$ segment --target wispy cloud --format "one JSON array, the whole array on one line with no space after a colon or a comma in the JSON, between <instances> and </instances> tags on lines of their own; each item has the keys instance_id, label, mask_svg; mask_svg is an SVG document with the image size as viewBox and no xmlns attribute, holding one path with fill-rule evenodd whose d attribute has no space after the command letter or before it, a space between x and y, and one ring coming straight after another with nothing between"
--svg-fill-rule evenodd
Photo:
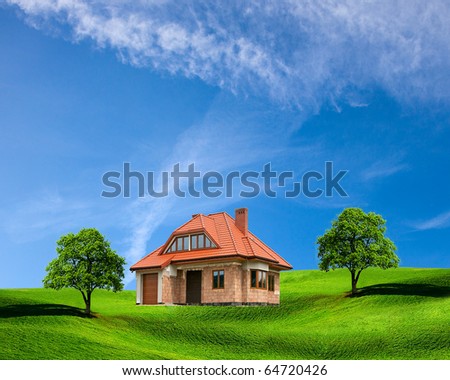
<instances>
[{"instance_id":1,"label":"wispy cloud","mask_svg":"<svg viewBox=\"0 0 450 380\"><path fill-rule=\"evenodd\" d=\"M441 229L450 227L450 211L449 211L436 216L430 219L417 222L410 224L417 230L422 231L424 230Z\"/></svg>"},{"instance_id":2,"label":"wispy cloud","mask_svg":"<svg viewBox=\"0 0 450 380\"><path fill-rule=\"evenodd\" d=\"M158 181L161 177L160 173L164 171L171 172L174 164L179 163L182 170L186 170L189 164L194 163L195 169L203 173L212 170L224 173L233 170L240 170L246 165L250 165L277 157L281 151L285 151L286 132L273 130L273 125L277 123L279 116L276 109L254 102L243 107L241 101L225 94L219 94L212 103L209 110L201 122L192 126L180 134L175 140L174 147L171 153L162 164L155 176ZM189 197L181 198L174 196L172 187L173 183L169 181L169 196L164 198L156 198L148 197L136 199L128 210L128 215L130 235L125 241L128 248L125 252L126 261L131 264L144 256L147 252L147 244L151 239L156 230L164 223L168 215L175 220L179 215L183 219L195 212L214 212L237 201L236 197L228 198L224 196L217 198L212 202L210 198L203 197L194 199ZM297 157L307 156L309 151L301 151L299 146L295 151ZM125 282L129 282L133 279L133 275L128 275ZM152 244L153 249L163 242L159 241ZM160 183L155 183L155 189L160 188ZM288 123L285 128L290 128Z\"/></svg>"},{"instance_id":3,"label":"wispy cloud","mask_svg":"<svg viewBox=\"0 0 450 380\"><path fill-rule=\"evenodd\" d=\"M2 221L0 228L6 232L11 238L18 243L24 243L41 239L46 236L66 232L76 226L82 221L88 222L91 218L91 203L81 200L64 198L59 192L44 191L39 194L35 193L33 199L28 199L16 204L11 208L2 210Z\"/></svg>"},{"instance_id":4,"label":"wispy cloud","mask_svg":"<svg viewBox=\"0 0 450 380\"><path fill-rule=\"evenodd\" d=\"M155 70L195 77L233 92L262 94L281 104L294 105L311 112L317 111L325 102L337 110L344 103L359 107L367 103L365 99L349 100L347 94L372 85L385 90L400 101L448 102L450 78L441 74L450 70L450 44L448 38L450 31L450 8L445 0L423 1L419 0L353 1L245 1L213 2L179 1L41 0L6 0L21 9L28 22L37 28L53 32L59 29L74 41L91 40L97 46L115 49L121 60L136 66L146 66Z\"/></svg>"},{"instance_id":5,"label":"wispy cloud","mask_svg":"<svg viewBox=\"0 0 450 380\"><path fill-rule=\"evenodd\" d=\"M361 176L364 181L368 181L387 177L408 169L409 167L407 164L396 161L388 160L378 161L374 163L369 167L362 172Z\"/></svg>"}]
</instances>

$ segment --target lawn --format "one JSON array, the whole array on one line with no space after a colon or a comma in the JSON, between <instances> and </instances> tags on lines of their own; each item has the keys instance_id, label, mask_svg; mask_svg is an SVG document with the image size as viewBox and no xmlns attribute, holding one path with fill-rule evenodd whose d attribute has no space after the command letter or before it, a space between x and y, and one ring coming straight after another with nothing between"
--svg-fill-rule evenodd
<instances>
[{"instance_id":1,"label":"lawn","mask_svg":"<svg viewBox=\"0 0 450 380\"><path fill-rule=\"evenodd\" d=\"M349 297L350 276L348 271L342 270L327 273L316 271L292 271L281 274L281 307L147 306L135 306L135 291L126 291L116 294L105 291L94 291L93 296L94 319L83 316L83 303L80 293L70 289L59 291L43 289L0 289L0 359L450 359L450 269L423 269L399 268L389 270L369 269L363 272L359 283L360 293L358 297Z\"/></svg>"}]
</instances>

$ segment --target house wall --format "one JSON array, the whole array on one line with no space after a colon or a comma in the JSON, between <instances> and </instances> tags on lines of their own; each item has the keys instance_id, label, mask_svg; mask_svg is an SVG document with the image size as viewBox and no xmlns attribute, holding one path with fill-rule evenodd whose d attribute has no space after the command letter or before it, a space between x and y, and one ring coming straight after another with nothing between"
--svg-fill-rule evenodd
<instances>
[{"instance_id":1,"label":"house wall","mask_svg":"<svg viewBox=\"0 0 450 380\"><path fill-rule=\"evenodd\" d=\"M173 303L185 304L186 302L186 270L178 270L176 285L176 299Z\"/></svg>"},{"instance_id":2,"label":"house wall","mask_svg":"<svg viewBox=\"0 0 450 380\"><path fill-rule=\"evenodd\" d=\"M136 272L136 304L141 304L142 296L141 297L142 291L142 277L140 272Z\"/></svg>"},{"instance_id":3,"label":"house wall","mask_svg":"<svg viewBox=\"0 0 450 380\"><path fill-rule=\"evenodd\" d=\"M246 303L260 303L279 304L279 273L270 271L269 270L268 274L274 275L274 291L270 291L266 289L256 289L250 287L250 282L251 270L247 270L246 276L247 282L245 287L246 293Z\"/></svg>"},{"instance_id":4,"label":"house wall","mask_svg":"<svg viewBox=\"0 0 450 380\"><path fill-rule=\"evenodd\" d=\"M242 303L242 271L241 264L233 263L233 264L209 266L203 270L202 279L202 303L206 304L225 303ZM213 289L213 270L224 270L224 289Z\"/></svg>"},{"instance_id":5,"label":"house wall","mask_svg":"<svg viewBox=\"0 0 450 380\"><path fill-rule=\"evenodd\" d=\"M175 282L176 278L171 276L164 273L162 277L162 303L167 304L172 304L174 303L175 295Z\"/></svg>"},{"instance_id":6,"label":"house wall","mask_svg":"<svg viewBox=\"0 0 450 380\"><path fill-rule=\"evenodd\" d=\"M174 271L164 271L162 275L162 303L167 304L182 304L186 303L186 271L180 270L176 270Z\"/></svg>"},{"instance_id":7,"label":"house wall","mask_svg":"<svg viewBox=\"0 0 450 380\"><path fill-rule=\"evenodd\" d=\"M279 284L279 272L267 270L270 268L264 263L254 263L230 262L232 263L214 264L194 264L178 266L171 265L171 268L167 268L159 273L161 278L160 283L160 296L157 301L166 304L186 304L186 274L188 270L202 270L202 295L201 300L202 304L279 304L280 287ZM250 287L251 280L250 279L252 269L265 270L269 273L274 275L274 291L270 291L266 289L254 289ZM224 270L225 284L224 289L213 289L212 276L214 270ZM137 288L137 294L142 292Z\"/></svg>"}]
</instances>

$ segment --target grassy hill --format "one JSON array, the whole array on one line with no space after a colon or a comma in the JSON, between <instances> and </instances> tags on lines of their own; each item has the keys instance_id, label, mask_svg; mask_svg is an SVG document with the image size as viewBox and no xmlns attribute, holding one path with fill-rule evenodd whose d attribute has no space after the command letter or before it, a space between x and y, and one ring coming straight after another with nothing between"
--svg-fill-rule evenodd
<instances>
[{"instance_id":1,"label":"grassy hill","mask_svg":"<svg viewBox=\"0 0 450 380\"><path fill-rule=\"evenodd\" d=\"M362 274L359 285L362 289L359 297L346 297L350 282L348 271L343 270L327 273L316 271L293 271L281 274L281 307L135 306L135 291L126 291L117 294L97 290L93 295L93 308L97 318L84 318L81 295L75 290L58 291L42 289L0 289L0 359L323 359L450 359L450 269L420 269L401 268L384 271L370 268Z\"/></svg>"}]
</instances>

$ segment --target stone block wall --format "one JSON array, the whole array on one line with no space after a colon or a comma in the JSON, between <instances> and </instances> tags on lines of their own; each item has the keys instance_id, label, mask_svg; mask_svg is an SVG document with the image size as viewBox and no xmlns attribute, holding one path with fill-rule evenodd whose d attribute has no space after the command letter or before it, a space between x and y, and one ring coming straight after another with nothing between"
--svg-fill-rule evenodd
<instances>
[{"instance_id":1,"label":"stone block wall","mask_svg":"<svg viewBox=\"0 0 450 380\"><path fill-rule=\"evenodd\" d=\"M223 266L225 265L209 266L202 271L202 303L210 304L213 303L242 303L242 294L241 281L242 271L239 264ZM224 289L213 289L213 270L224 270Z\"/></svg>"},{"instance_id":2,"label":"stone block wall","mask_svg":"<svg viewBox=\"0 0 450 380\"><path fill-rule=\"evenodd\" d=\"M274 292L267 289L255 289L250 287L251 279L250 281L251 269L243 269L241 263L227 263L222 265L216 264L205 265L200 268L196 266L195 270L202 269L202 304L279 304L280 285L279 281L280 277L278 272L268 272L274 276ZM171 276L166 272L163 273L162 282L162 302L165 304L186 304L186 272L189 268L177 269L177 276ZM213 270L224 270L224 289L213 289Z\"/></svg>"},{"instance_id":3,"label":"stone block wall","mask_svg":"<svg viewBox=\"0 0 450 380\"><path fill-rule=\"evenodd\" d=\"M279 288L280 290L279 281L279 272L268 272L268 275L274 275L274 291L270 291L267 289L263 289L251 288L251 270L243 270L242 281L243 303L250 304L260 304L258 303L267 304L279 304ZM268 283L268 276L267 281Z\"/></svg>"},{"instance_id":4,"label":"stone block wall","mask_svg":"<svg viewBox=\"0 0 450 380\"><path fill-rule=\"evenodd\" d=\"M162 303L166 304L170 304L174 303L175 294L175 278L170 276L165 273L163 273L162 280Z\"/></svg>"}]
</instances>

